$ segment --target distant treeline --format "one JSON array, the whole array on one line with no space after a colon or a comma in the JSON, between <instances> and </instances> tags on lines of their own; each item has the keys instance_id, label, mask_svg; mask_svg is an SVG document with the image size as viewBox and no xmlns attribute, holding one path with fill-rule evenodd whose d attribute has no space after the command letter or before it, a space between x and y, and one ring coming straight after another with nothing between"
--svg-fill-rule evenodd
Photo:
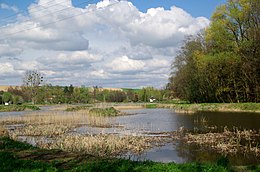
<instances>
[{"instance_id":1,"label":"distant treeline","mask_svg":"<svg viewBox=\"0 0 260 172\"><path fill-rule=\"evenodd\" d=\"M66 103L85 103L108 102L147 102L152 97L158 101L162 101L163 99L167 99L169 96L168 91L156 89L152 87L148 87L141 89L122 89L114 90L104 89L96 86L91 88L85 87L74 87L73 85L67 86L59 86L46 85L42 86L37 86L29 87L31 86L10 87L7 92L0 92L0 103L2 104L8 102L15 104L21 104L27 102L31 102L39 104L47 103L51 104Z\"/></svg>"},{"instance_id":2,"label":"distant treeline","mask_svg":"<svg viewBox=\"0 0 260 172\"><path fill-rule=\"evenodd\" d=\"M191 102L260 102L260 0L229 0L225 5L218 7L212 17L210 26L204 31L196 36L188 37L179 53L175 58L172 64L172 72L169 80L168 89L173 91L176 97L188 100Z\"/></svg>"}]
</instances>

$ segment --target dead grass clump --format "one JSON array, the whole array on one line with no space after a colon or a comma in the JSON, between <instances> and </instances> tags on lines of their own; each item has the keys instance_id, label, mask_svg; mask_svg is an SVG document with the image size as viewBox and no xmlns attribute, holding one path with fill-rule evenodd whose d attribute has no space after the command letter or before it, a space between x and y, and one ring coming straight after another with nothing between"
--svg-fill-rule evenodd
<instances>
[{"instance_id":1,"label":"dead grass clump","mask_svg":"<svg viewBox=\"0 0 260 172\"><path fill-rule=\"evenodd\" d=\"M18 136L44 136L49 137L58 136L67 132L71 129L75 127L75 126L70 125L54 124L46 124L42 125L27 125L21 128L18 128L9 132L9 133L12 138L14 138Z\"/></svg>"},{"instance_id":2,"label":"dead grass clump","mask_svg":"<svg viewBox=\"0 0 260 172\"><path fill-rule=\"evenodd\" d=\"M41 145L41 147L51 149L60 149L65 151L76 152L94 155L96 156L107 157L115 156L119 155L123 153L129 152L137 154L142 152L147 149L151 147L151 145L148 139L144 137L130 136L129 136L107 135L109 134L105 135L99 135L91 136L75 135L63 136L59 138L52 144Z\"/></svg>"},{"instance_id":3,"label":"dead grass clump","mask_svg":"<svg viewBox=\"0 0 260 172\"><path fill-rule=\"evenodd\" d=\"M259 139L260 141L260 132L258 132L250 130L239 130L236 128L232 131L231 131L226 128L225 128L224 132L220 133L213 133L197 134L193 134L189 133L184 136L184 141L189 144L194 144L199 145L205 147L205 146L211 149L224 154L235 154L239 152L241 152L245 154L248 153L252 153L256 155L256 156L260 156Z\"/></svg>"},{"instance_id":4,"label":"dead grass clump","mask_svg":"<svg viewBox=\"0 0 260 172\"><path fill-rule=\"evenodd\" d=\"M3 136L7 136L8 135L8 131L2 126L0 124L0 137Z\"/></svg>"},{"instance_id":5,"label":"dead grass clump","mask_svg":"<svg viewBox=\"0 0 260 172\"><path fill-rule=\"evenodd\" d=\"M112 124L113 120L111 118L100 115L90 115L88 116L87 117L87 124L92 127L95 127L108 128L112 127Z\"/></svg>"}]
</instances>

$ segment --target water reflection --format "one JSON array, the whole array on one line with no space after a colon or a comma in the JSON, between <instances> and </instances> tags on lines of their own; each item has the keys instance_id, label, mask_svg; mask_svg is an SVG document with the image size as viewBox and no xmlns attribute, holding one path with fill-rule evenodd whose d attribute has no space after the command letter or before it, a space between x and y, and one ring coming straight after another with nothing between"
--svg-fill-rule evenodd
<instances>
[{"instance_id":1,"label":"water reflection","mask_svg":"<svg viewBox=\"0 0 260 172\"><path fill-rule=\"evenodd\" d=\"M258 131L260 128L260 115L256 113L251 113L209 112L199 112L191 115L176 113L170 109L142 109L138 110L127 110L124 112L137 114L132 116L117 117L116 121L121 124L125 125L128 130L135 131L138 127L142 131L150 130L150 132L170 132L178 130L181 127L192 131L195 129L200 130L204 130L214 126L218 131L222 131L225 126L232 130L235 127L242 129L252 129ZM206 149L202 149L194 145L189 145L185 144L180 141L173 141L163 146L154 148L143 154L138 156L134 156L130 159L137 160L149 160L163 162L174 162L178 163L200 161L204 161L215 162L222 155L220 154ZM251 155L236 154L235 156L227 156L232 164L236 165L259 164L260 162L255 156Z\"/></svg>"}]
</instances>

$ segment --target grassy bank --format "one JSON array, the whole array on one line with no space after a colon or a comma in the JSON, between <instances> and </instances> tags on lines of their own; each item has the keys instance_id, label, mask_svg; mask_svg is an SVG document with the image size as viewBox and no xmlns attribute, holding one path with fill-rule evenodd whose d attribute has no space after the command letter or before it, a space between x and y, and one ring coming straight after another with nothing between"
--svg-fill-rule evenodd
<instances>
[{"instance_id":1,"label":"grassy bank","mask_svg":"<svg viewBox=\"0 0 260 172\"><path fill-rule=\"evenodd\" d=\"M190 113L200 111L210 111L229 112L255 112L260 113L260 103L202 103L198 104L180 103L174 103L170 104L169 103L165 104L157 104L157 106L155 107L162 108L172 108L176 110L177 112Z\"/></svg>"},{"instance_id":2,"label":"grassy bank","mask_svg":"<svg viewBox=\"0 0 260 172\"><path fill-rule=\"evenodd\" d=\"M164 164L165 163L145 162L137 162L128 160L118 159L112 159L102 158L84 154L77 154L68 152L64 152L59 150L50 150L40 149L21 142L14 141L6 137L0 137L0 171L110 171L118 171L122 172L127 171L167 171L209 171L220 171L218 172L232 171L230 167L222 159L215 164L203 164L199 163L181 164L170 163ZM260 167L250 167L252 171L256 171L260 169Z\"/></svg>"},{"instance_id":3,"label":"grassy bank","mask_svg":"<svg viewBox=\"0 0 260 172\"><path fill-rule=\"evenodd\" d=\"M17 111L32 110L39 110L41 109L37 106L31 105L11 105L7 106L3 105L0 105L0 112L6 112Z\"/></svg>"}]
</instances>

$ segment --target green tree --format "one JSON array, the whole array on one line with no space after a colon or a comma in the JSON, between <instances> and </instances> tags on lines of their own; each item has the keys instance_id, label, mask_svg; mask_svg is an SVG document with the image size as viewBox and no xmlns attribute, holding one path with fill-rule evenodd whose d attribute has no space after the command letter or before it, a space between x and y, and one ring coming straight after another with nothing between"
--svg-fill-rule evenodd
<instances>
[{"instance_id":1,"label":"green tree","mask_svg":"<svg viewBox=\"0 0 260 172\"><path fill-rule=\"evenodd\" d=\"M12 101L13 96L12 95L10 92L4 92L2 96L3 102L7 103Z\"/></svg>"},{"instance_id":2,"label":"green tree","mask_svg":"<svg viewBox=\"0 0 260 172\"><path fill-rule=\"evenodd\" d=\"M17 105L22 104L24 101L22 97L23 96L19 96L15 95L14 97L13 95L13 103Z\"/></svg>"},{"instance_id":3,"label":"green tree","mask_svg":"<svg viewBox=\"0 0 260 172\"><path fill-rule=\"evenodd\" d=\"M212 52L217 52L230 51L234 53L241 58L242 62L240 68L243 77L242 84L242 88L239 90L242 91L245 96L243 98L244 101L253 101L258 102L259 101L260 87L259 89L260 79L260 39L260 0L229 0L226 4L218 8L212 17L212 21L211 25L207 31L207 41L210 43Z\"/></svg>"},{"instance_id":4,"label":"green tree","mask_svg":"<svg viewBox=\"0 0 260 172\"><path fill-rule=\"evenodd\" d=\"M224 5L219 7L213 15L211 25L206 30L205 34L200 34L194 37L188 37L179 53L175 58L172 64L172 72L167 87L172 90L177 97L188 100L192 102L245 102L249 101L260 102L260 57L259 52L260 48L259 42L260 28L260 1L256 0L230 0Z\"/></svg>"}]
</instances>

